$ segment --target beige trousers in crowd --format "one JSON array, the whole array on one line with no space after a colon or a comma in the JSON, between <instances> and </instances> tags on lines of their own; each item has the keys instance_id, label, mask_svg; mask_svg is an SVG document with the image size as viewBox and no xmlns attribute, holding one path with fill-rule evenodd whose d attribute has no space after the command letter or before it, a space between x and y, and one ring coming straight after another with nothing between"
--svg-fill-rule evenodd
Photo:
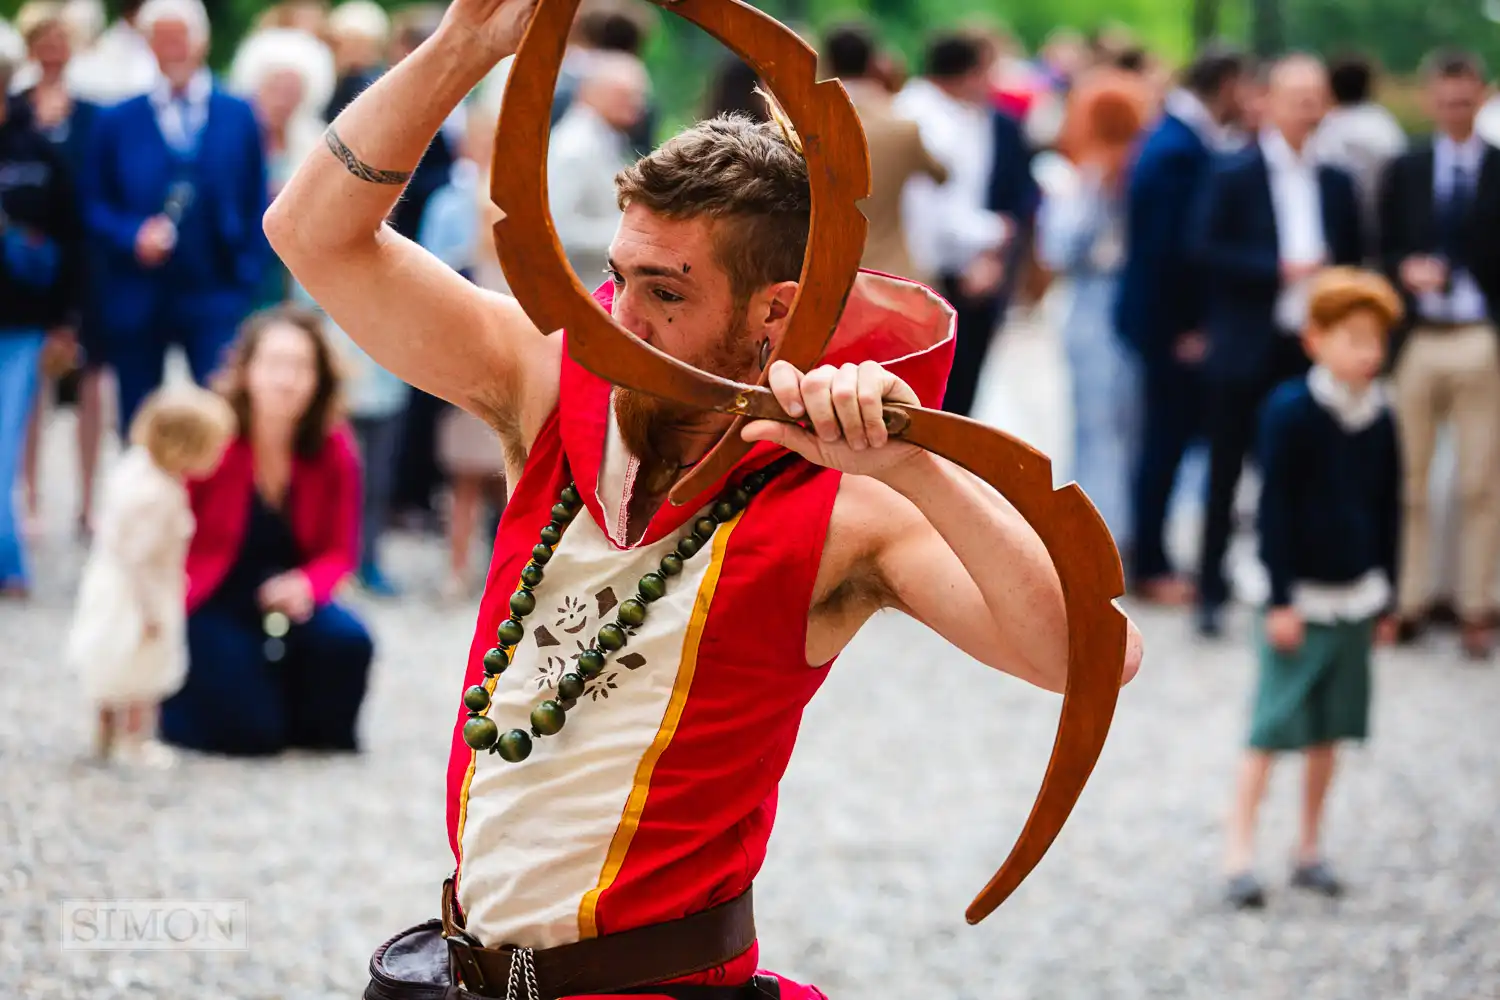
<instances>
[{"instance_id":1,"label":"beige trousers in crowd","mask_svg":"<svg viewBox=\"0 0 1500 1000\"><path fill-rule=\"evenodd\" d=\"M1491 588L1500 552L1500 343L1493 325L1480 324L1449 327L1418 326L1406 341L1393 374L1395 411L1401 438L1404 468L1404 509L1398 611L1406 620L1421 616L1433 601L1433 541L1429 478L1438 432L1444 423L1452 422L1456 449L1458 552L1456 607L1465 620L1479 620L1492 609Z\"/></svg>"}]
</instances>

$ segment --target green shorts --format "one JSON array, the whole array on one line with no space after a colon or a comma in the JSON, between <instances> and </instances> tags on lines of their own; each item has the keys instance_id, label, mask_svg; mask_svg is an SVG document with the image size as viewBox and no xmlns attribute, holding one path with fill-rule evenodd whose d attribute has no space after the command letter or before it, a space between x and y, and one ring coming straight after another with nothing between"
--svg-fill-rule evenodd
<instances>
[{"instance_id":1,"label":"green shorts","mask_svg":"<svg viewBox=\"0 0 1500 1000\"><path fill-rule=\"evenodd\" d=\"M1252 748L1270 751L1292 751L1343 740L1362 741L1367 737L1371 684L1370 661L1376 620L1331 624L1307 623L1302 648L1289 654L1276 651L1266 640L1263 615L1257 622L1257 642L1260 664L1248 742Z\"/></svg>"}]
</instances>

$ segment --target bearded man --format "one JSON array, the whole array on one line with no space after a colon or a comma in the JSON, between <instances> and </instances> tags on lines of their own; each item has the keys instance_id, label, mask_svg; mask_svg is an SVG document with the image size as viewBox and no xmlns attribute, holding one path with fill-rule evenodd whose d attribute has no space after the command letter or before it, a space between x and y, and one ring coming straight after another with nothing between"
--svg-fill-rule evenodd
<instances>
[{"instance_id":1,"label":"bearded man","mask_svg":"<svg viewBox=\"0 0 1500 1000\"><path fill-rule=\"evenodd\" d=\"M953 356L954 310L923 285L862 272L821 366L806 374L778 361L768 376L780 404L812 429L761 421L742 431L756 447L725 480L681 508L663 502L669 489L727 429L729 419L615 389L569 359L562 338L537 330L513 299L476 288L383 224L425 146L454 107L518 43L531 11L527 0L454 0L440 31L347 107L271 208L265 231L298 280L375 360L408 381L485 419L503 438L512 493L499 530L467 670L449 770L449 832L458 867L445 889L443 927L467 995L543 998L624 995L677 999L820 998L822 993L759 970L748 890L763 861L781 781L805 707L841 650L876 610L901 609L984 663L1054 692L1066 684L1068 638L1060 584L1041 540L996 492L948 462L885 435L881 402L937 403ZM622 218L596 298L624 328L674 357L728 378L753 383L786 330L807 245L811 207L807 163L778 125L721 117L692 127L617 176ZM1140 638L1132 627L1122 684L1139 668ZM380 983L366 996L398 996Z\"/></svg>"}]
</instances>

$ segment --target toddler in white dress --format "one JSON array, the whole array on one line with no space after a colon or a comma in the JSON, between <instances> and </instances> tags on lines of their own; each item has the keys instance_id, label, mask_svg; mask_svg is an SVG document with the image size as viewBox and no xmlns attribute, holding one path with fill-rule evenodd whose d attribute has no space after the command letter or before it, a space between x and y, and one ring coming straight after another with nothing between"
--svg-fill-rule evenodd
<instances>
[{"instance_id":1,"label":"toddler in white dress","mask_svg":"<svg viewBox=\"0 0 1500 1000\"><path fill-rule=\"evenodd\" d=\"M192 385L161 388L144 402L130 428L130 444L109 472L96 524L96 534L82 576L65 656L82 681L84 693L99 710L94 750L102 758L116 756L135 763L168 764L171 752L154 740L157 705L181 688L186 676L186 554L195 526L185 479L209 474L218 464L237 424L230 406L219 395Z\"/></svg>"}]
</instances>

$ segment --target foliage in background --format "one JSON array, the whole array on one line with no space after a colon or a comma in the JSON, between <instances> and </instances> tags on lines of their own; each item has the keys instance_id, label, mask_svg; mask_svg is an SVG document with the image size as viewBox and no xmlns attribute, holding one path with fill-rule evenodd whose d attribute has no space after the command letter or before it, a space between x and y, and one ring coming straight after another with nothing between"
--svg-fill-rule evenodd
<instances>
[{"instance_id":1,"label":"foliage in background","mask_svg":"<svg viewBox=\"0 0 1500 1000\"><path fill-rule=\"evenodd\" d=\"M1126 26L1146 45L1172 63L1183 61L1192 50L1194 34L1206 32L1248 45L1257 40L1278 39L1286 46L1334 56L1352 45L1375 55L1392 73L1409 76L1425 53L1437 46L1459 44L1477 48L1494 68L1500 68L1500 27L1486 12L1500 14L1500 0L757 0L761 7L811 37L834 21L860 16L877 24L884 40L905 55L914 71L920 68L923 38L931 30L978 18L1008 28L1023 45L1033 51L1058 27L1089 31L1112 25ZM723 48L690 24L661 11L647 57L668 124L692 117L700 107L709 79L725 55ZM269 0L206 0L214 30L213 64L226 67L237 43ZM1416 114L1415 105L1400 87L1394 87L1391 102L1405 119ZM0 13L10 17L22 0L0 0ZM401 0L379 0L391 8L402 6ZM118 0L105 0L112 9Z\"/></svg>"},{"instance_id":2,"label":"foliage in background","mask_svg":"<svg viewBox=\"0 0 1500 1000\"><path fill-rule=\"evenodd\" d=\"M1405 75L1415 70L1426 53L1443 45L1473 48L1485 56L1492 72L1500 66L1500 26L1488 17L1486 0L1284 0L1288 40L1294 45L1306 45L1321 51L1336 51L1357 44L1376 54L1390 71Z\"/></svg>"}]
</instances>

